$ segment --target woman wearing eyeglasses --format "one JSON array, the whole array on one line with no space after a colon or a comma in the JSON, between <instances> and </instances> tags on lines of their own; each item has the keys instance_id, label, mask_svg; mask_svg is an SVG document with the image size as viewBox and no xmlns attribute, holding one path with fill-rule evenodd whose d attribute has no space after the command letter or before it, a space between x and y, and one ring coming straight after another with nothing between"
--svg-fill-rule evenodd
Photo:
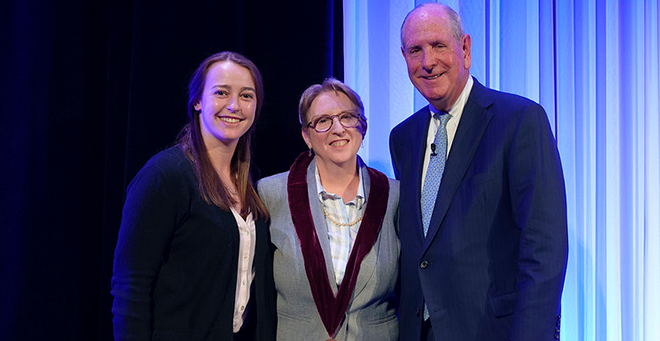
<instances>
[{"instance_id":1,"label":"woman wearing eyeglasses","mask_svg":"<svg viewBox=\"0 0 660 341\"><path fill-rule=\"evenodd\" d=\"M289 171L262 179L257 185L259 194L270 213L271 240L276 249L274 255L274 273L277 292L277 340L398 340L395 288L398 280L399 244L396 223L399 189L398 182L371 168L367 167L357 154L367 129L364 107L357 93L336 79L328 78L323 83L311 86L302 95L299 105L299 118L302 125L302 136L311 151L300 154Z\"/></svg>"}]
</instances>

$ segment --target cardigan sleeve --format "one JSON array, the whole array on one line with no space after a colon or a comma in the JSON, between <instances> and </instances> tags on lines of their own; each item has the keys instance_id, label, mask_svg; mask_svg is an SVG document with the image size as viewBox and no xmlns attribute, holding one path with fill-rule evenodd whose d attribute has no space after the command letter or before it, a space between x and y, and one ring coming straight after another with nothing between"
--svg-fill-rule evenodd
<instances>
[{"instance_id":1,"label":"cardigan sleeve","mask_svg":"<svg viewBox=\"0 0 660 341\"><path fill-rule=\"evenodd\" d=\"M153 320L151 303L154 283L162 260L166 255L166 250L174 232L180 221L185 217L187 196L183 181L170 166L163 167L152 159L140 171L129 185L121 222L115 254L111 291L114 298L113 307L115 340L150 340Z\"/></svg>"}]
</instances>

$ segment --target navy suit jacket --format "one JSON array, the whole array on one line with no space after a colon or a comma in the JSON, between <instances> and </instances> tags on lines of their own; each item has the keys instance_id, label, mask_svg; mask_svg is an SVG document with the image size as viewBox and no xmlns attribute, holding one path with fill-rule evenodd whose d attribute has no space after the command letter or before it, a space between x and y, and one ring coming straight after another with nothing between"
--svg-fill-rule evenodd
<instances>
[{"instance_id":1,"label":"navy suit jacket","mask_svg":"<svg viewBox=\"0 0 660 341\"><path fill-rule=\"evenodd\" d=\"M423 237L420 204L422 171L427 132L430 120L429 107L423 108L393 129L390 136L390 149L396 176L400 180L401 300L399 314L401 340L419 340L424 300L428 305L433 331L437 339L445 341L498 340L553 340L559 337L559 306L564 281L568 250L565 187L558 151L545 113L541 106L525 98L488 89L475 80L448 156L427 237Z\"/></svg>"}]
</instances>

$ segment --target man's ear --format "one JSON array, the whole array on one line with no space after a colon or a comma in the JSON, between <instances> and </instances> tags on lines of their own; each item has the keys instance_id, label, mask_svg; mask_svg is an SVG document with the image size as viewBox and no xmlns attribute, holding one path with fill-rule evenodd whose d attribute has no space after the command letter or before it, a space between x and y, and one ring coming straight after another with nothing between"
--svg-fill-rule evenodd
<instances>
[{"instance_id":1,"label":"man's ear","mask_svg":"<svg viewBox=\"0 0 660 341\"><path fill-rule=\"evenodd\" d=\"M464 57L464 68L468 70L471 66L471 37L469 34L465 34L462 39L462 49Z\"/></svg>"}]
</instances>

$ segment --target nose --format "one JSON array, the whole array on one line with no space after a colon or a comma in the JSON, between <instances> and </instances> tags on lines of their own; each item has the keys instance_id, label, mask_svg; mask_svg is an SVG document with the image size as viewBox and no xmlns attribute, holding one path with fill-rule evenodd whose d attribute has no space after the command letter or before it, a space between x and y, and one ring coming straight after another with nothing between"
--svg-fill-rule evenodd
<instances>
[{"instance_id":1,"label":"nose","mask_svg":"<svg viewBox=\"0 0 660 341\"><path fill-rule=\"evenodd\" d=\"M432 72L434 68L437 64L436 60L432 55L430 52L424 51L422 53L422 68L427 72Z\"/></svg>"},{"instance_id":2,"label":"nose","mask_svg":"<svg viewBox=\"0 0 660 341\"><path fill-rule=\"evenodd\" d=\"M229 101L228 105L226 106L229 111L233 113L239 112L240 108L238 104L238 99L234 97L232 97Z\"/></svg>"},{"instance_id":3,"label":"nose","mask_svg":"<svg viewBox=\"0 0 660 341\"><path fill-rule=\"evenodd\" d=\"M333 120L333 124L331 129L334 134L340 134L344 132L345 130L344 126L342 125L338 116L335 116L331 119Z\"/></svg>"}]
</instances>

